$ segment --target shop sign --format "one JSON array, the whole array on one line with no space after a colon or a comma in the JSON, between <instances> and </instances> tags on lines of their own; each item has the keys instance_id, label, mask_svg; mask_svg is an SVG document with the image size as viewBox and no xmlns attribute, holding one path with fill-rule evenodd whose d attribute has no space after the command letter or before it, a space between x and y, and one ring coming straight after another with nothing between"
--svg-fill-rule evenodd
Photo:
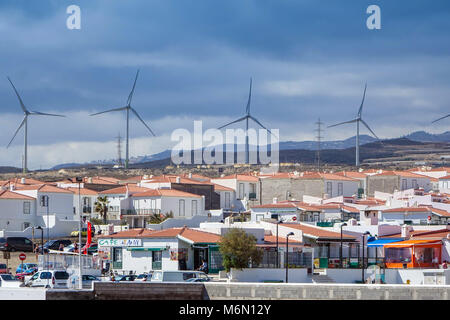
<instances>
[{"instance_id":1,"label":"shop sign","mask_svg":"<svg viewBox=\"0 0 450 320\"><path fill-rule=\"evenodd\" d=\"M98 246L101 247L141 247L142 245L142 239L99 239L98 242Z\"/></svg>"}]
</instances>

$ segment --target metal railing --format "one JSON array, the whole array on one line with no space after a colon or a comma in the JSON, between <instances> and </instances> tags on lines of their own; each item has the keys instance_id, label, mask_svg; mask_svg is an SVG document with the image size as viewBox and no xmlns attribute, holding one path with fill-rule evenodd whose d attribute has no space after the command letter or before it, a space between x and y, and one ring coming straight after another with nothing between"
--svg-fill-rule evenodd
<instances>
[{"instance_id":1,"label":"metal railing","mask_svg":"<svg viewBox=\"0 0 450 320\"><path fill-rule=\"evenodd\" d=\"M160 214L161 212L161 210L159 209L121 209L121 215L143 215Z\"/></svg>"}]
</instances>

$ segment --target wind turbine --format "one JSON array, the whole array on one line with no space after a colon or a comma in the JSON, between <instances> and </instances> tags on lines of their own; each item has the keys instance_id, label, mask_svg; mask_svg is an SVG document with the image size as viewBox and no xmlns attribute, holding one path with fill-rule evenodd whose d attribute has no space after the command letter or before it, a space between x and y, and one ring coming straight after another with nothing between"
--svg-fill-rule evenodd
<instances>
[{"instance_id":1,"label":"wind turbine","mask_svg":"<svg viewBox=\"0 0 450 320\"><path fill-rule=\"evenodd\" d=\"M27 126L28 122L28 116L34 115L45 116L49 116L66 117L63 115L53 114L34 111L29 111L24 104L19 94L14 85L9 77L7 77L7 78L11 84L18 98L21 107L24 113L24 117L21 123L17 129L7 147L8 149L11 144L19 131L23 126L24 128L24 154L23 171L24 175L28 170L27 169L27 140L28 130Z\"/></svg>"},{"instance_id":2,"label":"wind turbine","mask_svg":"<svg viewBox=\"0 0 450 320\"><path fill-rule=\"evenodd\" d=\"M343 122L329 126L327 127L329 128L349 123L355 123L355 121L357 125L356 142L356 166L360 166L359 151L359 128L360 122L372 133L374 137L380 140L376 135L374 132L362 118L362 111L366 93L367 86L366 82L362 101L357 114L357 118L352 120Z\"/></svg>"},{"instance_id":3,"label":"wind turbine","mask_svg":"<svg viewBox=\"0 0 450 320\"><path fill-rule=\"evenodd\" d=\"M431 122L433 123L437 122L450 116L450 114L449 114L445 116L444 116L433 121Z\"/></svg>"},{"instance_id":4,"label":"wind turbine","mask_svg":"<svg viewBox=\"0 0 450 320\"><path fill-rule=\"evenodd\" d=\"M131 102L135 88L137 79L139 74L139 70L137 70L137 71L134 83L131 91L128 97L125 107L116 108L96 113L90 115L93 116L101 114L110 112L126 110L126 120L127 118L126 127L126 150L125 169L128 169L129 159L129 114L130 110L131 110L150 132L153 136L156 136L150 128L139 115L133 107L131 107Z\"/></svg>"},{"instance_id":5,"label":"wind turbine","mask_svg":"<svg viewBox=\"0 0 450 320\"><path fill-rule=\"evenodd\" d=\"M222 126L218 128L219 130L225 127L235 123L240 122L244 120L246 121L246 139L245 150L246 158L245 163L248 164L249 162L249 148L248 131L249 119L253 120L255 122L264 129L268 131L269 133L273 135L271 131L265 127L255 118L250 114L251 93L252 87L252 78L250 78L250 84L249 95L247 104L246 108L246 112L245 116Z\"/></svg>"}]
</instances>

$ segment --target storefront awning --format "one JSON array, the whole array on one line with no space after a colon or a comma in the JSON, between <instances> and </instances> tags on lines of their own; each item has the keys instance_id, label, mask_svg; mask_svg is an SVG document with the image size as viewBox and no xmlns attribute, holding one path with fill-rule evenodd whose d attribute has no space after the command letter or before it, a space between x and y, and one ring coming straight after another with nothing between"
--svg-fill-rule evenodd
<instances>
[{"instance_id":1,"label":"storefront awning","mask_svg":"<svg viewBox=\"0 0 450 320\"><path fill-rule=\"evenodd\" d=\"M128 246L127 251L162 251L168 249L164 247L158 248L145 248L141 247L137 248L129 247Z\"/></svg>"},{"instance_id":2,"label":"storefront awning","mask_svg":"<svg viewBox=\"0 0 450 320\"><path fill-rule=\"evenodd\" d=\"M431 240L409 240L405 241L401 241L394 243L386 245L386 247L405 247L422 246L442 245L441 241Z\"/></svg>"},{"instance_id":3,"label":"storefront awning","mask_svg":"<svg viewBox=\"0 0 450 320\"><path fill-rule=\"evenodd\" d=\"M382 247L387 244L395 242L399 242L403 240L404 239L378 239L380 240L375 240L367 243L367 246L370 247Z\"/></svg>"}]
</instances>

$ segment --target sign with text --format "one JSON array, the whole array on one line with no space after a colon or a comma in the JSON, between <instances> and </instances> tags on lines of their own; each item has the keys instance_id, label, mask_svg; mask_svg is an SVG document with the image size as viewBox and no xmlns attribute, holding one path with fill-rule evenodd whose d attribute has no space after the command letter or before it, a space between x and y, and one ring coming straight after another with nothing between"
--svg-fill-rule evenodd
<instances>
[{"instance_id":1,"label":"sign with text","mask_svg":"<svg viewBox=\"0 0 450 320\"><path fill-rule=\"evenodd\" d=\"M98 242L98 246L101 247L141 247L142 245L142 239L99 239Z\"/></svg>"}]
</instances>

